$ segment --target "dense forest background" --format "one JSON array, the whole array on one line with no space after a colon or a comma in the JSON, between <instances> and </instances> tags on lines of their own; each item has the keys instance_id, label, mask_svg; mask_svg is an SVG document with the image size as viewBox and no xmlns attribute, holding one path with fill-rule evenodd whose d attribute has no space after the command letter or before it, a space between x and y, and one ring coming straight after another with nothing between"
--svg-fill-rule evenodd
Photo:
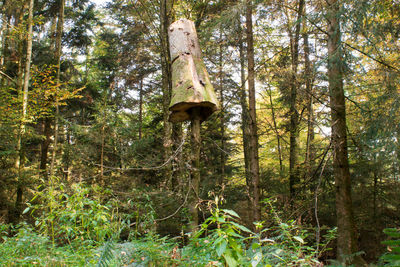
<instances>
[{"instance_id":1,"label":"dense forest background","mask_svg":"<svg viewBox=\"0 0 400 267\"><path fill-rule=\"evenodd\" d=\"M235 216L237 231L246 229L264 238L273 236L273 226L285 222L296 240L319 246L323 236L337 228L337 241L328 242L325 247L333 248L314 255L317 260L337 259L343 263L352 255L348 263L375 262L386 250L384 228L400 228L400 3L396 0L325 0L238 1L234 0L118 0L95 4L88 0L2 0L1 5L0 92L0 217L4 236L13 237L22 221L47 237L60 246L76 239L106 240L118 233L117 241L152 233L181 238L183 245L187 233L199 230L197 226L210 217L216 218L215 207L224 207L227 222ZM168 36L168 25L180 18L192 19L195 23L204 60L220 104L220 109L201 125L200 178L198 186L193 181L193 149L189 122L168 123L169 106L172 88ZM233 267L224 252L216 251ZM308 230L308 234L300 238L298 233Z\"/></svg>"}]
</instances>

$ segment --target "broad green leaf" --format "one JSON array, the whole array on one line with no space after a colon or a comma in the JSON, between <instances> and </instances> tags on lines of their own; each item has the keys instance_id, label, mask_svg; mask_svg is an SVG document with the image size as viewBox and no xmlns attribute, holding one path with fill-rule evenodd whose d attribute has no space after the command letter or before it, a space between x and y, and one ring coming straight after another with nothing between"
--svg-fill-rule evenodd
<instances>
[{"instance_id":1,"label":"broad green leaf","mask_svg":"<svg viewBox=\"0 0 400 267\"><path fill-rule=\"evenodd\" d=\"M30 207L26 207L28 208L25 208L22 214L26 214L28 211L29 213Z\"/></svg>"},{"instance_id":2,"label":"broad green leaf","mask_svg":"<svg viewBox=\"0 0 400 267\"><path fill-rule=\"evenodd\" d=\"M293 238L302 244L304 244L304 240L299 236L294 236Z\"/></svg>"},{"instance_id":3,"label":"broad green leaf","mask_svg":"<svg viewBox=\"0 0 400 267\"><path fill-rule=\"evenodd\" d=\"M243 236L234 232L233 232L229 234L231 235L230 236L241 238L245 238Z\"/></svg>"},{"instance_id":4,"label":"broad green leaf","mask_svg":"<svg viewBox=\"0 0 400 267\"><path fill-rule=\"evenodd\" d=\"M234 222L230 222L231 224L243 231L250 233L252 233L252 231L248 229L248 228L244 226Z\"/></svg>"},{"instance_id":5,"label":"broad green leaf","mask_svg":"<svg viewBox=\"0 0 400 267\"><path fill-rule=\"evenodd\" d=\"M229 252L223 255L229 267L234 267L238 266L238 262L236 260L231 254L229 250L227 251Z\"/></svg>"},{"instance_id":6,"label":"broad green leaf","mask_svg":"<svg viewBox=\"0 0 400 267\"><path fill-rule=\"evenodd\" d=\"M221 242L217 245L217 246L216 250L217 254L219 257L226 251L227 243L225 240Z\"/></svg>"},{"instance_id":7,"label":"broad green leaf","mask_svg":"<svg viewBox=\"0 0 400 267\"><path fill-rule=\"evenodd\" d=\"M215 245L217 245L224 240L225 240L224 236L221 236L217 238L214 242Z\"/></svg>"},{"instance_id":8,"label":"broad green leaf","mask_svg":"<svg viewBox=\"0 0 400 267\"><path fill-rule=\"evenodd\" d=\"M223 209L222 211L230 215L235 217L240 218L240 217L235 211L227 209Z\"/></svg>"}]
</instances>

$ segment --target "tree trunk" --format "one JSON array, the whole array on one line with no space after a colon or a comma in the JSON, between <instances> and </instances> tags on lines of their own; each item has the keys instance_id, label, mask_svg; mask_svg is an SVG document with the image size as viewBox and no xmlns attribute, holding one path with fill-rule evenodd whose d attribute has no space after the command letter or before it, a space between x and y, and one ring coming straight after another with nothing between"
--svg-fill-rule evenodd
<instances>
[{"instance_id":1,"label":"tree trunk","mask_svg":"<svg viewBox=\"0 0 400 267\"><path fill-rule=\"evenodd\" d=\"M375 158L374 164L373 177L374 175L373 193L373 218L375 229L376 230L378 229L378 218L377 213L378 215L377 208L378 208L377 204L378 186L378 178L377 171L376 160ZM374 232L378 235L377 231Z\"/></svg>"},{"instance_id":2,"label":"tree trunk","mask_svg":"<svg viewBox=\"0 0 400 267\"><path fill-rule=\"evenodd\" d=\"M225 177L225 164L226 160L225 151L225 125L224 102L223 81L223 67L222 34L222 29L220 29L220 34L219 55L219 82L220 100L220 104L221 108L220 113L220 126L221 138L220 165L221 170L220 177L219 182L218 180L218 185L221 186L223 185Z\"/></svg>"},{"instance_id":3,"label":"tree trunk","mask_svg":"<svg viewBox=\"0 0 400 267\"><path fill-rule=\"evenodd\" d=\"M64 16L65 0L61 0L60 3L58 19L57 24L57 33L55 45L55 58L57 62L57 65L56 83L59 88L60 85L60 76L61 58L62 48L61 44L63 32L64 20ZM51 163L50 170L50 177L54 177L54 172L57 150L58 144L58 140L59 130L58 132L59 124L59 107L57 94L55 98L56 103L55 104L56 110L54 122L54 141L53 146Z\"/></svg>"},{"instance_id":4,"label":"tree trunk","mask_svg":"<svg viewBox=\"0 0 400 267\"><path fill-rule=\"evenodd\" d=\"M23 115L24 113L23 108L21 108L20 122L17 129L17 133L16 156L15 167L17 174L17 181L16 200L14 210L12 213L11 221L15 221L18 220L21 212L22 194L23 194L22 183L23 183L22 178L23 157L23 149L22 145L23 141L24 123L25 119ZM23 95L23 83L24 81L22 64L23 45L23 35L21 30L17 37L19 41L16 48L18 53L17 78L16 86L19 100L22 102L25 97ZM15 26L18 26L22 21L23 17L23 13L25 9L24 5L19 14L15 16Z\"/></svg>"},{"instance_id":5,"label":"tree trunk","mask_svg":"<svg viewBox=\"0 0 400 267\"><path fill-rule=\"evenodd\" d=\"M181 148L181 151L174 157L173 162L174 165L170 188L171 190L180 192L181 190L185 191L184 186L184 180L185 176L184 171L185 170L183 157L182 154L183 148ZM176 151L182 143L183 139L182 123L175 123L174 125L173 123L172 133L173 147L174 151Z\"/></svg>"},{"instance_id":6,"label":"tree trunk","mask_svg":"<svg viewBox=\"0 0 400 267\"><path fill-rule=\"evenodd\" d=\"M22 94L22 113L20 127L19 131L17 148L19 153L17 157L16 166L18 171L18 175L17 194L15 208L18 216L21 210L22 205L23 187L23 178L24 158L25 158L23 145L22 144L25 134L25 121L27 116L28 98L28 92L30 76L30 70L32 53L33 23L33 16L34 0L30 0L29 3L28 28L27 43L26 57L24 74Z\"/></svg>"},{"instance_id":7,"label":"tree trunk","mask_svg":"<svg viewBox=\"0 0 400 267\"><path fill-rule=\"evenodd\" d=\"M161 24L160 22L161 54L162 80L163 104L163 138L164 156L163 154L164 161L167 161L171 154L172 141L171 137L172 131L172 124L168 121L169 115L169 106L171 97L172 85L171 78L172 80L171 71L171 60L170 56L169 47L168 28L171 22L171 13L173 6L173 0L161 0L160 14ZM168 164L165 169L164 174L164 178L166 182L170 181L172 177L172 169L171 164Z\"/></svg>"},{"instance_id":8,"label":"tree trunk","mask_svg":"<svg viewBox=\"0 0 400 267\"><path fill-rule=\"evenodd\" d=\"M48 152L49 146L51 142L50 138L51 132L51 121L50 117L46 117L44 123L44 127L43 134L45 135L45 139L42 142L41 147L41 151L40 172L41 172L44 179L47 180L49 175L48 176L47 168ZM54 50L55 52L56 48L56 43L55 39L56 35L57 17L53 17L51 24L50 31L50 36L51 44L50 49Z\"/></svg>"},{"instance_id":9,"label":"tree trunk","mask_svg":"<svg viewBox=\"0 0 400 267\"><path fill-rule=\"evenodd\" d=\"M191 124L191 161L190 178L190 182L191 190L189 198L189 212L191 216L190 231L195 232L199 224L199 219L198 210L197 206L199 198L200 176L200 160L201 138L200 134L201 116L201 108L196 108L196 106L193 110Z\"/></svg>"},{"instance_id":10,"label":"tree trunk","mask_svg":"<svg viewBox=\"0 0 400 267\"><path fill-rule=\"evenodd\" d=\"M64 148L63 152L63 166L64 180L68 182L69 182L70 174L71 154L71 130L66 124L65 129L65 138L66 148Z\"/></svg>"},{"instance_id":11,"label":"tree trunk","mask_svg":"<svg viewBox=\"0 0 400 267\"><path fill-rule=\"evenodd\" d=\"M341 42L340 21L340 1L336 0L327 0L328 8L327 12L328 26L328 76L330 96L332 137L333 155L333 171L335 179L336 195L337 236L337 252L339 261L345 264L359 264L360 256L348 257L358 251L356 230L352 206L351 187L351 183L348 158L346 124L346 116L345 101L343 83L343 63Z\"/></svg>"},{"instance_id":12,"label":"tree trunk","mask_svg":"<svg viewBox=\"0 0 400 267\"><path fill-rule=\"evenodd\" d=\"M101 128L101 147L100 164L100 181L98 181L100 185L104 185L104 155L105 137L105 124L103 124Z\"/></svg>"},{"instance_id":13,"label":"tree trunk","mask_svg":"<svg viewBox=\"0 0 400 267\"><path fill-rule=\"evenodd\" d=\"M252 17L252 0L246 0L246 25L247 47L248 75L249 106L249 128L250 132L249 149L249 164L251 179L251 187L250 192L252 207L252 222L261 220L261 214L259 202L260 193L259 184L259 168L258 145L257 127L256 116L256 95L255 91L254 50L253 40Z\"/></svg>"},{"instance_id":14,"label":"tree trunk","mask_svg":"<svg viewBox=\"0 0 400 267\"><path fill-rule=\"evenodd\" d=\"M17 85L18 95L20 98L23 94L23 85L24 81L23 72L23 53L24 55L23 48L24 38L23 31L19 31L18 35L17 46L16 48L18 57L17 70ZM14 25L17 27L22 23L23 23L23 17L26 6L25 2L24 5L18 12L16 12Z\"/></svg>"},{"instance_id":15,"label":"tree trunk","mask_svg":"<svg viewBox=\"0 0 400 267\"><path fill-rule=\"evenodd\" d=\"M243 151L244 157L245 175L248 198L247 204L248 206L247 212L248 211L247 217L249 226L253 227L253 222L251 194L251 184L250 161L250 141L249 118L249 113L247 101L246 86L246 81L247 81L245 73L246 63L245 65L246 57L245 50L243 45L244 41L243 32L239 19L238 23L239 27L239 51L241 74L240 96L241 114L241 125L242 133Z\"/></svg>"},{"instance_id":16,"label":"tree trunk","mask_svg":"<svg viewBox=\"0 0 400 267\"><path fill-rule=\"evenodd\" d=\"M3 1L2 10L2 16L3 22L2 20L1 35L1 45L2 45L0 61L0 70L4 70L4 66L6 49L7 46L6 46L8 31L8 26L10 19L9 20L8 8L9 0L5 0Z\"/></svg>"},{"instance_id":17,"label":"tree trunk","mask_svg":"<svg viewBox=\"0 0 400 267\"><path fill-rule=\"evenodd\" d=\"M306 168L305 175L307 182L312 178L314 168L313 164L315 155L314 146L313 141L314 143L314 135L315 137L314 128L315 122L313 106L313 90L312 86L313 80L313 76L311 64L309 56L310 54L310 50L308 38L308 33L305 31L302 35L304 43L304 68L305 80L306 94L308 98L307 109L308 113L307 128L306 155L305 164ZM303 22L305 27L307 22Z\"/></svg>"},{"instance_id":18,"label":"tree trunk","mask_svg":"<svg viewBox=\"0 0 400 267\"><path fill-rule=\"evenodd\" d=\"M297 150L298 148L297 140L299 133L298 126L299 122L299 118L297 108L297 92L298 88L297 73L298 66L299 48L299 41L301 24L302 14L303 14L304 0L300 0L298 9L297 20L294 38L291 33L290 26L288 26L289 30L290 39L291 47L291 58L292 56L291 69L292 72L291 77L290 108L289 112L290 114L290 143L289 166L289 186L291 205L295 199L296 190L295 185L299 183L298 164Z\"/></svg>"},{"instance_id":19,"label":"tree trunk","mask_svg":"<svg viewBox=\"0 0 400 267\"><path fill-rule=\"evenodd\" d=\"M143 109L143 77L141 77L139 87L139 124L138 135L138 139L141 140L142 138L142 125L143 117L142 113Z\"/></svg>"},{"instance_id":20,"label":"tree trunk","mask_svg":"<svg viewBox=\"0 0 400 267\"><path fill-rule=\"evenodd\" d=\"M241 82L240 89L240 94L241 116L241 121L242 137L244 157L245 173L246 183L248 191L249 196L248 197L250 203L251 201L250 191L251 179L250 171L249 167L250 155L249 149L250 147L249 142L250 144L249 118L246 89L246 77L245 73L246 63L245 65L246 56L244 46L244 40L242 28L240 24L240 20L238 21L239 29L239 49ZM251 205L248 206L251 207Z\"/></svg>"}]
</instances>

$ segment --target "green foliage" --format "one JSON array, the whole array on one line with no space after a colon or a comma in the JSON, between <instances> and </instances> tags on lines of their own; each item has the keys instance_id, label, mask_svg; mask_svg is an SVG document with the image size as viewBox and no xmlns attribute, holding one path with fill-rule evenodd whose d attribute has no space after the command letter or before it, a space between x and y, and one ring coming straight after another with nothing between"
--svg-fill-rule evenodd
<instances>
[{"instance_id":1,"label":"green foliage","mask_svg":"<svg viewBox=\"0 0 400 267\"><path fill-rule=\"evenodd\" d=\"M56 74L57 70L56 66L52 65L49 66L45 65L44 66L32 68L32 87L29 92L29 101L28 110L31 117L36 119L52 115L53 109L57 102L57 105L62 106L67 105L67 101L83 97L79 94L84 88L84 87L77 89L71 88L64 83L60 84L57 84Z\"/></svg>"},{"instance_id":2,"label":"green foliage","mask_svg":"<svg viewBox=\"0 0 400 267\"><path fill-rule=\"evenodd\" d=\"M17 233L14 237L8 238L2 234L1 238L5 241L0 244L0 262L2 266L31 266L35 265L44 266L83 266L87 264L91 254L91 250L86 247L76 250L72 250L71 247L57 247L53 246L48 238L44 235L36 233L31 227L25 224L23 224L18 226Z\"/></svg>"},{"instance_id":3,"label":"green foliage","mask_svg":"<svg viewBox=\"0 0 400 267\"><path fill-rule=\"evenodd\" d=\"M380 260L386 265L384 266L400 266L400 229L392 228L385 228L383 232L391 238L390 240L386 240L382 242L382 244L387 245L388 251L390 251L381 256Z\"/></svg>"},{"instance_id":4,"label":"green foliage","mask_svg":"<svg viewBox=\"0 0 400 267\"><path fill-rule=\"evenodd\" d=\"M114 238L119 235L122 224L118 214L110 201L103 203L99 197L106 193L96 186L89 187L82 184L73 184L69 192L61 182L56 188L51 182L50 185L38 192L33 201L37 198L41 202L32 206L36 219L35 226L37 226L42 234L50 236L53 242L57 241L60 243L68 242L70 245L74 242L87 242L88 244L97 243L101 243L110 238ZM29 211L31 207L24 210L24 214Z\"/></svg>"},{"instance_id":5,"label":"green foliage","mask_svg":"<svg viewBox=\"0 0 400 267\"><path fill-rule=\"evenodd\" d=\"M143 191L137 190L133 190L133 192L137 197L128 199L125 205L129 212L124 217L128 225L133 225L134 229L130 229L130 236L136 238L143 233L147 233L152 230L155 224L155 211L153 207L152 202L150 195Z\"/></svg>"},{"instance_id":6,"label":"green foliage","mask_svg":"<svg viewBox=\"0 0 400 267\"><path fill-rule=\"evenodd\" d=\"M193 238L190 245L182 250L182 258L186 256L185 262L190 262L194 265L205 265L210 263L219 266L315 266L319 264L318 257L321 251L312 246L307 244L306 240L309 235L307 231L303 229L292 221L283 223L276 213L270 212L275 221L279 222L277 226L270 228L263 228L262 223L256 221L255 226L258 232L254 232L237 222L239 218L238 214L232 210L220 209L215 201L215 206L211 211L211 215L202 225L200 230ZM327 244L335 238L335 231L331 230L325 239L325 243L321 245L321 250L326 250ZM204 234L206 237L199 237Z\"/></svg>"},{"instance_id":7,"label":"green foliage","mask_svg":"<svg viewBox=\"0 0 400 267\"><path fill-rule=\"evenodd\" d=\"M109 266L110 262L114 259L113 251L114 247L114 243L112 241L107 241L102 249L101 255L100 255L96 265L96 267L104 267Z\"/></svg>"},{"instance_id":8,"label":"green foliage","mask_svg":"<svg viewBox=\"0 0 400 267\"><path fill-rule=\"evenodd\" d=\"M180 249L176 238L160 237L151 231L139 238L135 237L128 242L118 244L111 240L105 241L105 239L98 240L93 247L94 235L86 234L76 235L74 244L62 244L58 246L48 238L53 237L50 231L43 231L43 226L52 227L50 217L53 217L53 227L58 241L63 240L60 235L68 235L70 240L72 236L66 229L71 220L56 219L56 215L63 214L58 212L49 213L41 219L38 224L40 233L35 232L30 226L26 225L19 226L17 235L7 239L8 226L3 226L1 230L3 243L0 244L0 261L12 266L12 264L31 265L35 264L57 266L61 265L76 266L119 266L123 265L142 266L236 266L316 266L320 264L318 260L319 251L306 243L309 233L293 222L281 222L273 228L263 228L261 223L256 223L257 233L252 231L239 223L239 216L234 210L221 209L216 201L209 204L211 215L201 226L200 230L191 236L187 245ZM91 229L78 224L76 230L72 225L68 226L78 233L83 229L95 232L95 228ZM77 185L77 189L81 190L87 196L89 192L85 186ZM333 230L325 243L329 243L334 237ZM75 198L83 200L71 193L66 200ZM270 214L275 216L274 220L280 221L276 214ZM65 206L71 205L74 201L70 203L63 202ZM118 233L118 229L113 228L114 233ZM61 225L55 227L55 221ZM70 214L75 212L69 209ZM324 250L324 245L319 246ZM56 210L55 205L52 210Z\"/></svg>"},{"instance_id":9,"label":"green foliage","mask_svg":"<svg viewBox=\"0 0 400 267\"><path fill-rule=\"evenodd\" d=\"M281 266L316 266L320 264L317 257L322 253L313 246L306 244L309 233L293 222L286 223L282 222L275 227L262 229L262 223L256 223L258 231L255 233L238 222L240 218L235 211L219 208L217 202L212 202L211 215L201 226L200 230L191 236L187 245L180 249L175 239L161 238L152 232L139 239L134 239L127 243L119 244L115 247L114 257L109 260L119 261L125 264L134 264L142 266L164 266L176 264L176 266ZM326 238L325 243L320 245L321 250L326 250L326 245L335 238L335 230L331 230Z\"/></svg>"},{"instance_id":10,"label":"green foliage","mask_svg":"<svg viewBox=\"0 0 400 267\"><path fill-rule=\"evenodd\" d=\"M202 224L199 232L194 236L193 240L195 243L202 243L207 248L213 252L215 258L223 262L229 266L237 266L244 262L245 252L244 242L245 238L241 235L240 236L241 231L247 233L253 233L249 229L235 222L234 220L239 218L238 214L231 210L220 209L218 206L218 199L215 203L216 207L211 210L211 216ZM206 240L198 240L200 236L205 233L207 233ZM207 231L211 225L216 225L216 229L214 229Z\"/></svg>"},{"instance_id":11,"label":"green foliage","mask_svg":"<svg viewBox=\"0 0 400 267\"><path fill-rule=\"evenodd\" d=\"M126 264L131 263L140 264L140 266L166 266L171 265L178 262L178 259L174 257L173 252L175 247L175 252L177 246L175 242L167 237L160 237L153 233L149 233L144 237L140 239L133 239L130 243L121 244L119 247L121 260Z\"/></svg>"}]
</instances>

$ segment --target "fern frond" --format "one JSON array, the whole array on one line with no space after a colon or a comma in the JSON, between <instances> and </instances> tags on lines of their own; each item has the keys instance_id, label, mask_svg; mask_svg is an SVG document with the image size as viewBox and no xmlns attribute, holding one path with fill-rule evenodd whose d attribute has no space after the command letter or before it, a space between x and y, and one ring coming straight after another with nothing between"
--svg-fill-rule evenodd
<instances>
[{"instance_id":1,"label":"fern frond","mask_svg":"<svg viewBox=\"0 0 400 267\"><path fill-rule=\"evenodd\" d=\"M99 258L96 266L99 267L108 267L113 259L115 257L113 252L114 248L114 242L110 240L106 242L102 250L101 254Z\"/></svg>"}]
</instances>

